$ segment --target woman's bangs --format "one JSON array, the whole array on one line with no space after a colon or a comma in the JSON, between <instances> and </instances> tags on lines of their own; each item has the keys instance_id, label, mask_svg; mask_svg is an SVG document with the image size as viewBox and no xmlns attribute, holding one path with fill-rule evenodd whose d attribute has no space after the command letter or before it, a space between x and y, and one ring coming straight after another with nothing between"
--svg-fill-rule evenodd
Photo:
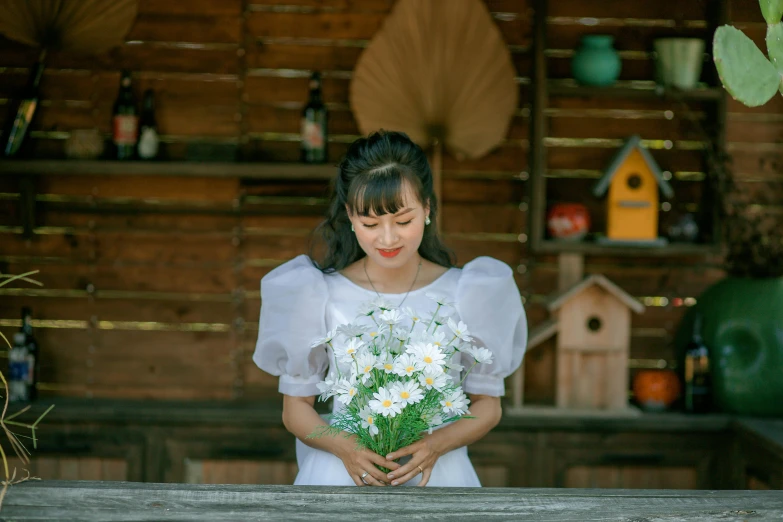
<instances>
[{"instance_id":1,"label":"woman's bangs","mask_svg":"<svg viewBox=\"0 0 783 522\"><path fill-rule=\"evenodd\" d=\"M403 182L407 179L397 167L392 167L378 173L372 173L356 178L348 194L348 204L354 214L365 216L373 215L378 216L386 214L394 214L404 207L403 189Z\"/></svg>"}]
</instances>

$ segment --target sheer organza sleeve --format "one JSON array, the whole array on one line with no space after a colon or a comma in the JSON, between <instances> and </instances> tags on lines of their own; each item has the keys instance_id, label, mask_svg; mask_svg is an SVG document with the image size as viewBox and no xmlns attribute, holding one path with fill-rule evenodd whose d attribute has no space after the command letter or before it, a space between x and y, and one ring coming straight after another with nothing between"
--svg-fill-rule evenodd
<instances>
[{"instance_id":1,"label":"sheer organza sleeve","mask_svg":"<svg viewBox=\"0 0 783 522\"><path fill-rule=\"evenodd\" d=\"M516 370L521 364L527 344L527 321L520 294L513 277L512 269L501 261L488 257L478 257L464 266L457 287L455 306L460 317L467 325L475 345L487 348L493 355L493 362L489 364L479 364L475 366L463 383L463 390L468 393L496 396L504 396L504 379ZM467 354L463 354L462 363L467 369L474 360Z\"/></svg>"},{"instance_id":2,"label":"sheer organza sleeve","mask_svg":"<svg viewBox=\"0 0 783 522\"><path fill-rule=\"evenodd\" d=\"M323 273L315 267L307 256L301 255L276 268L261 280L261 306L258 337L253 360L262 370L279 377L279 392L293 396L314 396L320 394L317 385L325 375L329 362L323 346L311 349L313 341L326 335L326 305L328 298L328 291Z\"/></svg>"}]
</instances>

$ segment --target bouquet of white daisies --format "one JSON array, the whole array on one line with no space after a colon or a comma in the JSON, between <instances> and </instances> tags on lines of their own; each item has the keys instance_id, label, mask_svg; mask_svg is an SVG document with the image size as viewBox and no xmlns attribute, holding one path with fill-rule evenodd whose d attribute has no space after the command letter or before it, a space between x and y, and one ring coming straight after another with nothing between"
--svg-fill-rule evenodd
<instances>
[{"instance_id":1,"label":"bouquet of white daisies","mask_svg":"<svg viewBox=\"0 0 783 522\"><path fill-rule=\"evenodd\" d=\"M435 311L425 319L409 308L396 309L380 298L362 306L355 321L340 326L312 344L312 348L323 346L332 351L337 362L325 380L318 384L321 402L333 397L344 407L335 409L330 426L316 431L310 437L342 433L355 434L359 444L383 456L421 439L425 432L431 432L434 427L456 420L468 414L469 401L461 387L465 377L478 363L491 363L492 355L486 348L474 346L466 324L448 317L444 312L451 305L441 296L426 294L438 304ZM459 374L464 368L459 363L458 353L468 354L472 363L459 382L455 382L449 372Z\"/></svg>"}]
</instances>

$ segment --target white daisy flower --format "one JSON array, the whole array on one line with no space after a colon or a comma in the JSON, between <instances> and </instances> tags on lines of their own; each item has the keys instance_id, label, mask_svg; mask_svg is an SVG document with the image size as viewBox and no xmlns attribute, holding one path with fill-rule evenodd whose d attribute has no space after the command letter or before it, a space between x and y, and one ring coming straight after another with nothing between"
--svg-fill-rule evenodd
<instances>
[{"instance_id":1,"label":"white daisy flower","mask_svg":"<svg viewBox=\"0 0 783 522\"><path fill-rule=\"evenodd\" d=\"M462 321L456 322L450 318L446 321L448 326L454 334L456 336L460 339L464 341L470 341L473 339L469 335L469 331L466 324Z\"/></svg>"},{"instance_id":2,"label":"white daisy flower","mask_svg":"<svg viewBox=\"0 0 783 522\"><path fill-rule=\"evenodd\" d=\"M365 385L372 376L372 371L376 365L376 360L375 356L368 352L363 352L356 358L358 377Z\"/></svg>"},{"instance_id":3,"label":"white daisy flower","mask_svg":"<svg viewBox=\"0 0 783 522\"><path fill-rule=\"evenodd\" d=\"M401 376L412 376L413 373L421 369L421 365L411 354L404 354L395 359L394 373Z\"/></svg>"},{"instance_id":4,"label":"white daisy flower","mask_svg":"<svg viewBox=\"0 0 783 522\"><path fill-rule=\"evenodd\" d=\"M385 353L378 357L376 364L376 368L383 370L387 374L393 373L395 360L392 354L388 353Z\"/></svg>"},{"instance_id":5,"label":"white daisy flower","mask_svg":"<svg viewBox=\"0 0 783 522\"><path fill-rule=\"evenodd\" d=\"M419 382L426 390L433 389L440 391L449 384L449 378L442 370L437 372L425 372L418 377Z\"/></svg>"},{"instance_id":6,"label":"white daisy flower","mask_svg":"<svg viewBox=\"0 0 783 522\"><path fill-rule=\"evenodd\" d=\"M421 316L417 313L410 307L406 307L402 309L403 313L408 317L409 317L414 324L419 322L422 320Z\"/></svg>"},{"instance_id":7,"label":"white daisy flower","mask_svg":"<svg viewBox=\"0 0 783 522\"><path fill-rule=\"evenodd\" d=\"M336 394L335 386L337 382L332 376L328 376L324 381L317 383L317 386L320 393L320 400L325 401L331 397Z\"/></svg>"},{"instance_id":8,"label":"white daisy flower","mask_svg":"<svg viewBox=\"0 0 783 522\"><path fill-rule=\"evenodd\" d=\"M391 387L391 392L399 401L403 405L414 404L420 402L424 397L422 391L415 381L407 381L405 382L395 382Z\"/></svg>"},{"instance_id":9,"label":"white daisy flower","mask_svg":"<svg viewBox=\"0 0 783 522\"><path fill-rule=\"evenodd\" d=\"M444 295L432 292L428 292L424 295L442 306L453 306L453 303Z\"/></svg>"},{"instance_id":10,"label":"white daisy flower","mask_svg":"<svg viewBox=\"0 0 783 522\"><path fill-rule=\"evenodd\" d=\"M359 416L361 420L361 424L363 428L368 429L371 436L375 436L379 433L379 429L375 424L375 414L369 406L365 406L359 413Z\"/></svg>"},{"instance_id":11,"label":"white daisy flower","mask_svg":"<svg viewBox=\"0 0 783 522\"><path fill-rule=\"evenodd\" d=\"M438 413L425 413L420 417L429 425L428 433L431 435L434 427L441 425L443 422L442 416Z\"/></svg>"},{"instance_id":12,"label":"white daisy flower","mask_svg":"<svg viewBox=\"0 0 783 522\"><path fill-rule=\"evenodd\" d=\"M335 387L335 398L343 404L348 405L358 392L356 385L355 379L351 379L341 378Z\"/></svg>"},{"instance_id":13,"label":"white daisy flower","mask_svg":"<svg viewBox=\"0 0 783 522\"><path fill-rule=\"evenodd\" d=\"M336 352L342 362L349 362L353 360L357 355L359 351L364 345L364 344L360 339L356 338L350 338L348 342L341 346Z\"/></svg>"},{"instance_id":14,"label":"white daisy flower","mask_svg":"<svg viewBox=\"0 0 783 522\"><path fill-rule=\"evenodd\" d=\"M491 351L484 347L472 346L467 351L475 360L478 364L490 364L492 361L493 355Z\"/></svg>"},{"instance_id":15,"label":"white daisy flower","mask_svg":"<svg viewBox=\"0 0 783 522\"><path fill-rule=\"evenodd\" d=\"M408 341L408 332L406 329L397 327L393 330L392 334L394 339L395 339L400 342L404 343Z\"/></svg>"},{"instance_id":16,"label":"white daisy flower","mask_svg":"<svg viewBox=\"0 0 783 522\"><path fill-rule=\"evenodd\" d=\"M361 303L358 308L357 317L368 317L373 315L377 310L374 301L366 301L368 302Z\"/></svg>"},{"instance_id":17,"label":"white daisy flower","mask_svg":"<svg viewBox=\"0 0 783 522\"><path fill-rule=\"evenodd\" d=\"M445 368L452 371L461 372L464 370L464 366L453 360L446 363Z\"/></svg>"},{"instance_id":18,"label":"white daisy flower","mask_svg":"<svg viewBox=\"0 0 783 522\"><path fill-rule=\"evenodd\" d=\"M395 310L386 310L381 313L379 317L380 321L390 325L394 325L400 322L403 318L403 316L399 310L393 309Z\"/></svg>"},{"instance_id":19,"label":"white daisy flower","mask_svg":"<svg viewBox=\"0 0 783 522\"><path fill-rule=\"evenodd\" d=\"M376 413L386 416L393 417L400 413L402 406L399 401L388 389L381 387L377 392L373 394L374 400L369 401L369 407Z\"/></svg>"},{"instance_id":20,"label":"white daisy flower","mask_svg":"<svg viewBox=\"0 0 783 522\"><path fill-rule=\"evenodd\" d=\"M347 323L349 324L343 324L337 327L336 332L343 335L347 338L360 337L366 333L367 333L368 329L367 327L359 324Z\"/></svg>"},{"instance_id":21,"label":"white daisy flower","mask_svg":"<svg viewBox=\"0 0 783 522\"><path fill-rule=\"evenodd\" d=\"M323 337L319 338L315 340L310 344L310 348L315 348L322 345L326 345L332 342L334 338L337 334L337 329L333 329L335 330L330 331Z\"/></svg>"},{"instance_id":22,"label":"white daisy flower","mask_svg":"<svg viewBox=\"0 0 783 522\"><path fill-rule=\"evenodd\" d=\"M445 355L438 347L433 344L426 344L417 342L408 346L406 353L412 355L421 366L423 370L431 372L442 372L442 366L446 363L445 359Z\"/></svg>"},{"instance_id":23,"label":"white daisy flower","mask_svg":"<svg viewBox=\"0 0 783 522\"><path fill-rule=\"evenodd\" d=\"M394 307L388 300L380 296L375 299L372 302L374 306L382 311L392 310Z\"/></svg>"},{"instance_id":24,"label":"white daisy flower","mask_svg":"<svg viewBox=\"0 0 783 522\"><path fill-rule=\"evenodd\" d=\"M446 339L446 334L441 331L430 334L430 339L429 343L430 343L437 347L441 348L445 348L448 346L448 342Z\"/></svg>"},{"instance_id":25,"label":"white daisy flower","mask_svg":"<svg viewBox=\"0 0 783 522\"><path fill-rule=\"evenodd\" d=\"M446 395L443 400L440 401L441 406L444 413L452 415L462 415L468 411L467 406L469 401L461 389L457 389Z\"/></svg>"}]
</instances>

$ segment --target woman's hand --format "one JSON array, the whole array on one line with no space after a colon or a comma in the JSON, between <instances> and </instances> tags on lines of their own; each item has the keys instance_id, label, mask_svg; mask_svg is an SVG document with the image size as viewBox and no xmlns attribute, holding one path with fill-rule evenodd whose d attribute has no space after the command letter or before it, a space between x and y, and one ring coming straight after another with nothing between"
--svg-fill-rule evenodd
<instances>
[{"instance_id":1,"label":"woman's hand","mask_svg":"<svg viewBox=\"0 0 783 522\"><path fill-rule=\"evenodd\" d=\"M349 443L342 450L336 454L342 461L349 474L357 486L384 486L388 485L388 480L385 473L376 467L378 465L394 471L398 469L400 465L392 461L388 461L383 457L366 448L358 448L353 436L345 440Z\"/></svg>"},{"instance_id":2,"label":"woman's hand","mask_svg":"<svg viewBox=\"0 0 783 522\"><path fill-rule=\"evenodd\" d=\"M423 487L428 483L434 466L441 454L435 447L431 438L426 437L416 442L387 455L385 467L390 468L394 460L404 456L411 455L411 459L404 465L395 470L393 470L387 474L385 480L390 481L392 486L401 485L415 477L416 475L421 474L421 480L418 486Z\"/></svg>"}]
</instances>

